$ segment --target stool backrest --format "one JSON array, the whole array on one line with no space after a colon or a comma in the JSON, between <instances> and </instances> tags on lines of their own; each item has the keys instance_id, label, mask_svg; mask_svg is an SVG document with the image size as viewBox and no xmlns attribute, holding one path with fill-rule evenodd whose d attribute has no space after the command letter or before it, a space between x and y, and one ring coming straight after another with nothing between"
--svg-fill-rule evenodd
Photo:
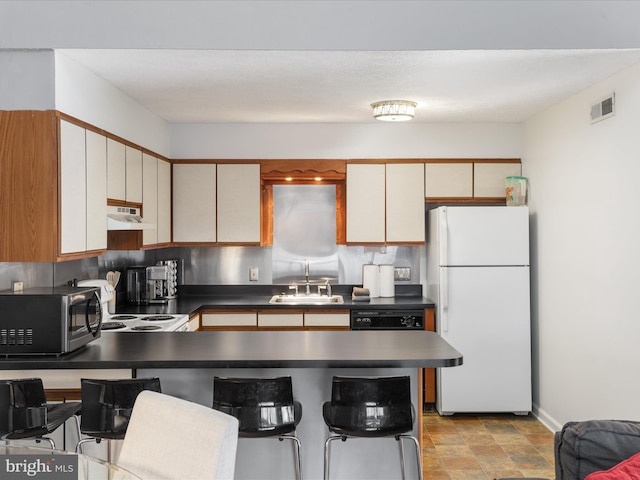
<instances>
[{"instance_id":1,"label":"stool backrest","mask_svg":"<svg viewBox=\"0 0 640 480\"><path fill-rule=\"evenodd\" d=\"M244 432L262 432L284 427L294 429L296 421L291 376L271 378L236 378L214 377L213 408L233 416L239 420L239 431Z\"/></svg>"},{"instance_id":2,"label":"stool backrest","mask_svg":"<svg viewBox=\"0 0 640 480\"><path fill-rule=\"evenodd\" d=\"M23 433L46 426L47 422L47 412L46 399L42 380L38 378L31 378L27 379L5 380L0 381L0 438L12 433Z\"/></svg>"},{"instance_id":3,"label":"stool backrest","mask_svg":"<svg viewBox=\"0 0 640 480\"><path fill-rule=\"evenodd\" d=\"M149 390L157 392L161 391L159 378L147 378L137 379L104 380L100 379L81 379L81 396L82 400L81 431L92 436L100 433L117 434L125 434L135 401L139 393L145 390Z\"/></svg>"},{"instance_id":4,"label":"stool backrest","mask_svg":"<svg viewBox=\"0 0 640 480\"><path fill-rule=\"evenodd\" d=\"M332 393L330 405L330 417L332 425L357 432L375 431L379 430L408 431L413 428L414 415L411 400L410 380L409 376L388 377L344 377L334 376L332 382Z\"/></svg>"}]
</instances>

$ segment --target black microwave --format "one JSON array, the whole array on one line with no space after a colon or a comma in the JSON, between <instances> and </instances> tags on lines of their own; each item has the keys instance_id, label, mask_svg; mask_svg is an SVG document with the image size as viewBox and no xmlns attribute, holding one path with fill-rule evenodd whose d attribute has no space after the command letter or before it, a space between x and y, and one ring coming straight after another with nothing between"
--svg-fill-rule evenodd
<instances>
[{"instance_id":1,"label":"black microwave","mask_svg":"<svg viewBox=\"0 0 640 480\"><path fill-rule=\"evenodd\" d=\"M26 289L20 292L0 292L0 355L59 355L71 352L100 337L100 332L102 321L102 309L100 299L100 288L62 286L64 287L47 287Z\"/></svg>"}]
</instances>

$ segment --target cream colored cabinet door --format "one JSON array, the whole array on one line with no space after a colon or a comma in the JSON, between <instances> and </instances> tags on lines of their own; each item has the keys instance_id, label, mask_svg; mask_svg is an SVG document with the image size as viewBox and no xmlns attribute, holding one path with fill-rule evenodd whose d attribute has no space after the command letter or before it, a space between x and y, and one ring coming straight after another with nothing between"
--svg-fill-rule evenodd
<instances>
[{"instance_id":1,"label":"cream colored cabinet door","mask_svg":"<svg viewBox=\"0 0 640 480\"><path fill-rule=\"evenodd\" d=\"M143 153L143 179L142 190L143 194L142 199L142 214L145 223L149 223L157 226L158 222L158 159L148 154ZM158 243L158 231L156 227L155 229L143 229L143 245L154 245Z\"/></svg>"},{"instance_id":2,"label":"cream colored cabinet door","mask_svg":"<svg viewBox=\"0 0 640 480\"><path fill-rule=\"evenodd\" d=\"M425 203L424 180L424 163L398 164L386 164L386 241L391 243L396 242L425 242Z\"/></svg>"},{"instance_id":3,"label":"cream colored cabinet door","mask_svg":"<svg viewBox=\"0 0 640 480\"><path fill-rule=\"evenodd\" d=\"M505 178L509 176L517 176L521 175L521 164L517 163L476 163L474 166L474 198L504 198L506 195Z\"/></svg>"},{"instance_id":4,"label":"cream colored cabinet door","mask_svg":"<svg viewBox=\"0 0 640 480\"><path fill-rule=\"evenodd\" d=\"M107 141L107 197L111 199L125 201L126 197L126 149L125 145L115 140L109 138Z\"/></svg>"},{"instance_id":5,"label":"cream colored cabinet door","mask_svg":"<svg viewBox=\"0 0 640 480\"><path fill-rule=\"evenodd\" d=\"M427 163L425 166L425 194L426 198L471 198L473 195L473 163Z\"/></svg>"},{"instance_id":6,"label":"cream colored cabinet door","mask_svg":"<svg viewBox=\"0 0 640 480\"><path fill-rule=\"evenodd\" d=\"M173 241L188 243L216 243L216 165L208 164L173 164Z\"/></svg>"},{"instance_id":7,"label":"cream colored cabinet door","mask_svg":"<svg viewBox=\"0 0 640 480\"><path fill-rule=\"evenodd\" d=\"M106 137L60 119L61 183L60 205L61 209L60 254L66 254L107 249L106 199Z\"/></svg>"},{"instance_id":8,"label":"cream colored cabinet door","mask_svg":"<svg viewBox=\"0 0 640 480\"><path fill-rule=\"evenodd\" d=\"M158 159L157 167L158 169L158 181L157 185L158 195L158 199L157 203L158 209L157 234L157 242L160 244L171 242L171 163Z\"/></svg>"},{"instance_id":9,"label":"cream colored cabinet door","mask_svg":"<svg viewBox=\"0 0 640 480\"><path fill-rule=\"evenodd\" d=\"M232 312L223 312L201 313L201 323L202 327L214 327L221 328L228 327L231 329L239 327L247 329L256 328L257 326L257 311L251 311L249 312L240 312L236 313Z\"/></svg>"},{"instance_id":10,"label":"cream colored cabinet door","mask_svg":"<svg viewBox=\"0 0 640 480\"><path fill-rule=\"evenodd\" d=\"M346 239L348 243L385 243L385 164L347 164L346 187Z\"/></svg>"},{"instance_id":11,"label":"cream colored cabinet door","mask_svg":"<svg viewBox=\"0 0 640 480\"><path fill-rule=\"evenodd\" d=\"M217 243L259 243L261 232L260 224L261 214L261 207L260 164L218 164L217 169Z\"/></svg>"},{"instance_id":12,"label":"cream colored cabinet door","mask_svg":"<svg viewBox=\"0 0 640 480\"><path fill-rule=\"evenodd\" d=\"M314 313L304 312L304 326L312 328L350 328L350 313Z\"/></svg>"},{"instance_id":13,"label":"cream colored cabinet door","mask_svg":"<svg viewBox=\"0 0 640 480\"><path fill-rule=\"evenodd\" d=\"M87 251L107 249L107 147L106 136L87 130L86 135L86 182L87 222L86 247Z\"/></svg>"},{"instance_id":14,"label":"cream colored cabinet door","mask_svg":"<svg viewBox=\"0 0 640 480\"><path fill-rule=\"evenodd\" d=\"M125 180L126 188L126 201L132 203L142 203L142 184L143 180L142 175L142 151L126 145L125 149L126 161L126 176Z\"/></svg>"},{"instance_id":15,"label":"cream colored cabinet door","mask_svg":"<svg viewBox=\"0 0 640 480\"><path fill-rule=\"evenodd\" d=\"M86 241L87 217L86 198L85 129L60 119L61 185L60 205L61 209L61 253L66 254L86 251Z\"/></svg>"},{"instance_id":16,"label":"cream colored cabinet door","mask_svg":"<svg viewBox=\"0 0 640 480\"><path fill-rule=\"evenodd\" d=\"M304 324L304 313L274 313L258 312L258 328L271 328L294 327L302 327Z\"/></svg>"}]
</instances>

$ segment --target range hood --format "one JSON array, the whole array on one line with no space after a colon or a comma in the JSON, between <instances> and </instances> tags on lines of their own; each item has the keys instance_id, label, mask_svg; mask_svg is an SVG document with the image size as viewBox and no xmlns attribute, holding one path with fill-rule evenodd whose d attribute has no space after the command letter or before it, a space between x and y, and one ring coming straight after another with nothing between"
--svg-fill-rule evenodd
<instances>
[{"instance_id":1,"label":"range hood","mask_svg":"<svg viewBox=\"0 0 640 480\"><path fill-rule=\"evenodd\" d=\"M155 229L158 227L154 224L144 222L144 220L140 215L140 208L108 206L107 209L107 230L134 230Z\"/></svg>"}]
</instances>

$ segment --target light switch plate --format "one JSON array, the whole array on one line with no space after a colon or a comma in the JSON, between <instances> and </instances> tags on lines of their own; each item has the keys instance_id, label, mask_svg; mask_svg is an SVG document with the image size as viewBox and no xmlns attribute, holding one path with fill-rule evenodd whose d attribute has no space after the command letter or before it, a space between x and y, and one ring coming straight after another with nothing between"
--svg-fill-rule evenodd
<instances>
[{"instance_id":1,"label":"light switch plate","mask_svg":"<svg viewBox=\"0 0 640 480\"><path fill-rule=\"evenodd\" d=\"M259 275L258 267L250 267L250 271L249 280L252 281L258 281Z\"/></svg>"}]
</instances>

